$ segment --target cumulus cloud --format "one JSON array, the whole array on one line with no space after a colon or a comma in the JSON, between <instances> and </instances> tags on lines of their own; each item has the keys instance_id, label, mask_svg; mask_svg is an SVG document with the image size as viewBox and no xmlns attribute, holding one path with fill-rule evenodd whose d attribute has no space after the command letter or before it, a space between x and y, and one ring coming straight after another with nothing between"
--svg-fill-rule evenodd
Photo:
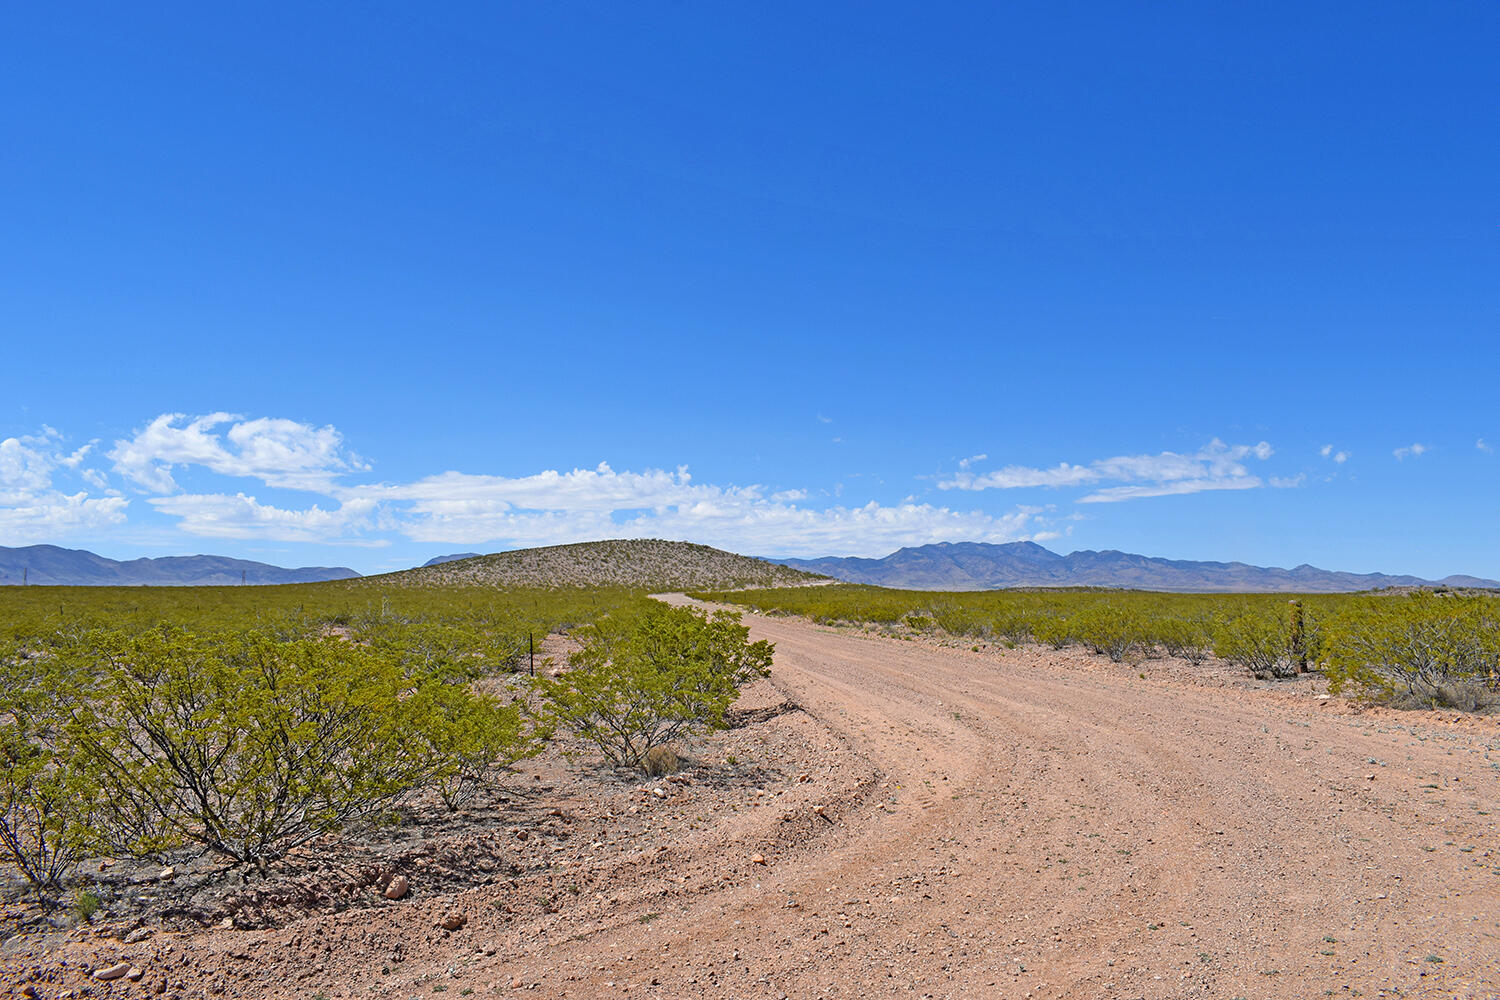
<instances>
[{"instance_id":1,"label":"cumulus cloud","mask_svg":"<svg viewBox=\"0 0 1500 1000\"><path fill-rule=\"evenodd\" d=\"M1322 457L1327 458L1338 464L1344 464L1351 456L1350 452L1343 450L1336 450L1332 444L1327 444L1322 447L1319 452Z\"/></svg>"},{"instance_id":2,"label":"cumulus cloud","mask_svg":"<svg viewBox=\"0 0 1500 1000\"><path fill-rule=\"evenodd\" d=\"M13 437L0 441L0 505L24 502L51 485L53 469L59 464L58 457L49 447L51 440L46 436L21 438Z\"/></svg>"},{"instance_id":3,"label":"cumulus cloud","mask_svg":"<svg viewBox=\"0 0 1500 1000\"><path fill-rule=\"evenodd\" d=\"M175 413L160 415L129 439L119 439L107 457L113 461L115 471L146 491L164 494L175 492L178 487L172 472L179 467L200 466L220 475L258 479L270 486L313 491L328 491L340 474L363 465L345 450L341 434L331 426L319 427L282 418L245 419L233 414L220 412L191 418Z\"/></svg>"},{"instance_id":4,"label":"cumulus cloud","mask_svg":"<svg viewBox=\"0 0 1500 1000\"><path fill-rule=\"evenodd\" d=\"M1269 443L1229 445L1216 438L1198 452L1187 454L1167 452L1151 455L1119 456L1097 460L1086 465L1063 463L1049 469L1011 465L979 476L969 472L965 466L952 479L938 483L940 489L980 490L1038 487L1053 488L1091 486L1109 481L1127 485L1102 487L1082 498L1078 502L1099 503L1218 490L1250 489L1264 485L1260 478L1250 473L1245 461L1251 459L1266 460L1275 452Z\"/></svg>"},{"instance_id":5,"label":"cumulus cloud","mask_svg":"<svg viewBox=\"0 0 1500 1000\"><path fill-rule=\"evenodd\" d=\"M128 502L124 497L90 497L85 491L69 495L58 492L50 492L13 505L0 503L0 536L9 544L42 542L125 522Z\"/></svg>"},{"instance_id":6,"label":"cumulus cloud","mask_svg":"<svg viewBox=\"0 0 1500 1000\"><path fill-rule=\"evenodd\" d=\"M1414 443L1410 445L1396 448L1393 452L1394 457L1399 461L1404 461L1407 457L1419 458L1429 449L1426 445L1419 443Z\"/></svg>"},{"instance_id":7,"label":"cumulus cloud","mask_svg":"<svg viewBox=\"0 0 1500 1000\"><path fill-rule=\"evenodd\" d=\"M958 463L960 469L967 469L976 464L987 460L988 454L982 454L973 455L960 460Z\"/></svg>"},{"instance_id":8,"label":"cumulus cloud","mask_svg":"<svg viewBox=\"0 0 1500 1000\"><path fill-rule=\"evenodd\" d=\"M1493 446L1488 443L1482 437L1476 440L1476 448L1480 451L1487 454L1493 454L1495 450Z\"/></svg>"},{"instance_id":9,"label":"cumulus cloud","mask_svg":"<svg viewBox=\"0 0 1500 1000\"><path fill-rule=\"evenodd\" d=\"M45 426L40 434L0 440L0 538L9 544L45 541L122 522L129 502L118 496L93 497L87 491L67 492L58 488L54 480L58 470L73 471L88 454L92 445L85 445L71 452L62 449L62 434Z\"/></svg>"}]
</instances>

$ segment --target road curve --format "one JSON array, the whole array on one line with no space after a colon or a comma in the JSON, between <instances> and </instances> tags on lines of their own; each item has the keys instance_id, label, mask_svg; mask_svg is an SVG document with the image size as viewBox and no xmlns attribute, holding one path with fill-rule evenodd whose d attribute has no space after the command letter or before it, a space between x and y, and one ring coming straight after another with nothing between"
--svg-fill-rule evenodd
<instances>
[{"instance_id":1,"label":"road curve","mask_svg":"<svg viewBox=\"0 0 1500 1000\"><path fill-rule=\"evenodd\" d=\"M1500 987L1499 726L1419 713L1341 713L1307 697L1141 678L1135 670L1094 658L1036 650L977 652L823 627L802 620L749 615L752 637L774 641L776 685L876 766L885 780L865 810L845 818L848 836L780 858L754 886L726 891L609 943L616 960L562 992L581 997L622 988L619 969L654 970L643 996L1288 997L1375 995L1494 997Z\"/></svg>"}]
</instances>

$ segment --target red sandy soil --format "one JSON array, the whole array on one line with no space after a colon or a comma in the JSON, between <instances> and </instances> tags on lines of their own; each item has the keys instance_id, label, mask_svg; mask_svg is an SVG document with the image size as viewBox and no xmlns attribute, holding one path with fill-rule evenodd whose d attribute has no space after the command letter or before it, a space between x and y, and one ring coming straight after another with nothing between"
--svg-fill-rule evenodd
<instances>
[{"instance_id":1,"label":"red sandy soil","mask_svg":"<svg viewBox=\"0 0 1500 1000\"><path fill-rule=\"evenodd\" d=\"M755 720L698 748L699 766L664 781L623 780L550 756L512 779L519 792L488 821L516 856L491 882L460 892L426 892L417 855L406 900L384 901L372 886L366 906L260 930L162 930L132 944L86 931L6 945L0 982L51 997L88 987L94 996L394 996L702 997L1291 998L1363 996L1500 997L1500 723L1442 713L1369 710L1320 696L1316 680L1257 685L1221 667L1155 661L1129 666L1071 651L969 647L749 615L753 636L776 642L775 676L746 693ZM88 971L123 960L142 970L141 981L90 982ZM437 926L450 913L466 919L456 932ZM783 697L801 710L775 711Z\"/></svg>"}]
</instances>

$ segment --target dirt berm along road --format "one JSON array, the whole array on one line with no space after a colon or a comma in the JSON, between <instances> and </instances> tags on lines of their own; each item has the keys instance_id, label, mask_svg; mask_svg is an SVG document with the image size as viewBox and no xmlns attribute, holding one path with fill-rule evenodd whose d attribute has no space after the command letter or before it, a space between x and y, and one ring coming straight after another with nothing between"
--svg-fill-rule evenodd
<instances>
[{"instance_id":1,"label":"dirt berm along road","mask_svg":"<svg viewBox=\"0 0 1500 1000\"><path fill-rule=\"evenodd\" d=\"M32 969L48 996L113 961L144 969L141 983L91 984L95 992L219 997L310 996L825 997L1128 998L1495 997L1500 994L1500 727L1496 720L1374 710L1316 697L1316 681L1260 686L1178 663L1118 664L1072 651L960 647L749 615L752 636L776 643L774 674L746 697L799 706L714 738L697 770L647 785L535 761L514 782L537 792L512 798L497 826L511 875L447 896L414 870L411 896L269 929L161 933L135 944L81 937Z\"/></svg>"}]
</instances>

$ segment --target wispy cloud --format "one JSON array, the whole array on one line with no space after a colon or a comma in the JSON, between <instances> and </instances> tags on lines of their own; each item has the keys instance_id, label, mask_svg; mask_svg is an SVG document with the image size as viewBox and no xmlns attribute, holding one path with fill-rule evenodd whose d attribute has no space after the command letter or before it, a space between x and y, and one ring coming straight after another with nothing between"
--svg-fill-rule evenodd
<instances>
[{"instance_id":1,"label":"wispy cloud","mask_svg":"<svg viewBox=\"0 0 1500 1000\"><path fill-rule=\"evenodd\" d=\"M1392 454L1399 461L1404 461L1407 457L1419 458L1429 450L1427 446L1421 443L1413 443L1412 445L1395 448Z\"/></svg>"},{"instance_id":2,"label":"wispy cloud","mask_svg":"<svg viewBox=\"0 0 1500 1000\"><path fill-rule=\"evenodd\" d=\"M1476 440L1476 448L1480 451L1486 454L1493 454L1495 450L1493 446L1487 443L1485 439L1481 437Z\"/></svg>"},{"instance_id":3,"label":"wispy cloud","mask_svg":"<svg viewBox=\"0 0 1500 1000\"><path fill-rule=\"evenodd\" d=\"M1127 485L1103 487L1079 499L1079 503L1100 503L1219 490L1251 489L1264 485L1261 479L1251 473L1245 463L1248 459L1267 460L1275 452L1269 443L1229 445L1216 438L1198 452L1187 454L1165 452L1149 455L1118 456L1094 461L1084 465L1062 463L1049 469L1012 465L977 476L962 465L959 474L938 484L941 489L973 490L1094 486L1109 481Z\"/></svg>"},{"instance_id":4,"label":"wispy cloud","mask_svg":"<svg viewBox=\"0 0 1500 1000\"><path fill-rule=\"evenodd\" d=\"M1319 454L1323 457L1329 459L1337 464L1344 464L1351 456L1351 452L1344 450L1336 450L1333 444L1327 444L1321 448Z\"/></svg>"},{"instance_id":5,"label":"wispy cloud","mask_svg":"<svg viewBox=\"0 0 1500 1000\"><path fill-rule=\"evenodd\" d=\"M372 500L351 499L332 509L324 509L316 504L304 510L290 510L260 503L253 497L240 493L232 496L224 494L191 494L151 498L146 502L162 513L178 518L178 526L187 533L203 537L299 542L361 542L360 532L371 527L376 504Z\"/></svg>"},{"instance_id":6,"label":"wispy cloud","mask_svg":"<svg viewBox=\"0 0 1500 1000\"><path fill-rule=\"evenodd\" d=\"M988 454L982 454L973 455L959 460L958 465L960 469L967 469L974 465L987 460Z\"/></svg>"}]
</instances>

